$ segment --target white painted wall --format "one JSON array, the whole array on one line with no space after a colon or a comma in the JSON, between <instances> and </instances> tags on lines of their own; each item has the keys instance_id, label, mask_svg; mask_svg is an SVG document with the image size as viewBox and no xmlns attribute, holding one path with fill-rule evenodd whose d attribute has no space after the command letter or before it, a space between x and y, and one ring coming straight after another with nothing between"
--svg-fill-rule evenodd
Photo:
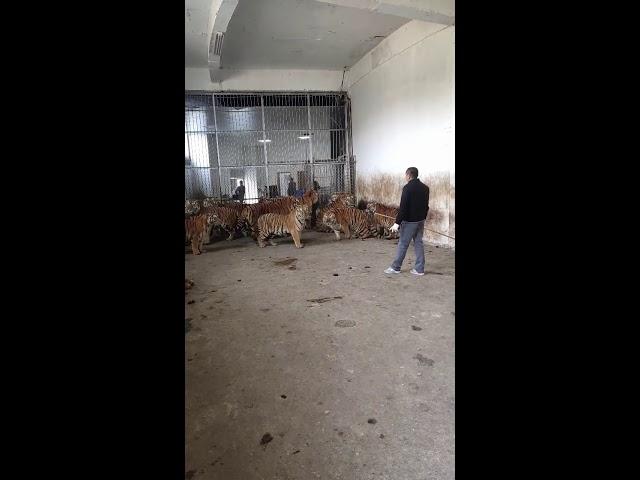
<instances>
[{"instance_id":1,"label":"white painted wall","mask_svg":"<svg viewBox=\"0 0 640 480\"><path fill-rule=\"evenodd\" d=\"M185 68L185 90L222 91L339 91L343 75L342 71L322 70L231 70L226 69L222 70L223 79L219 82L211 82L208 68Z\"/></svg>"},{"instance_id":2,"label":"white painted wall","mask_svg":"<svg viewBox=\"0 0 640 480\"><path fill-rule=\"evenodd\" d=\"M357 160L357 176L359 188L369 196L374 196L380 186L378 201L398 204L404 171L410 166L418 167L422 180L431 185L431 226L445 234L455 229L454 192L455 184L454 117L454 41L455 27L417 21L412 21L393 33L352 67L345 80L352 103L352 120L353 150ZM429 240L452 244L444 237L438 238L428 235Z\"/></svg>"},{"instance_id":3,"label":"white painted wall","mask_svg":"<svg viewBox=\"0 0 640 480\"><path fill-rule=\"evenodd\" d=\"M348 92L352 100L353 149L362 172L381 170L391 172L403 169L402 165L407 162L426 172L454 169L454 137L453 132L454 110L454 28L415 21L401 28L356 64L347 75Z\"/></svg>"}]
</instances>

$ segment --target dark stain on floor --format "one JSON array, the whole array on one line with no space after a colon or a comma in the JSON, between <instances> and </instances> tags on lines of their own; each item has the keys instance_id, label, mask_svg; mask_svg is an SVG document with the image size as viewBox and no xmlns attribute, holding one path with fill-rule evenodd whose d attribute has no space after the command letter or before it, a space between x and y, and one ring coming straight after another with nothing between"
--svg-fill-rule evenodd
<instances>
[{"instance_id":1,"label":"dark stain on floor","mask_svg":"<svg viewBox=\"0 0 640 480\"><path fill-rule=\"evenodd\" d=\"M422 354L418 353L418 354L413 357L413 358L418 360L418 365L421 366L433 366L434 364L434 360L428 358L423 356Z\"/></svg>"},{"instance_id":2,"label":"dark stain on floor","mask_svg":"<svg viewBox=\"0 0 640 480\"><path fill-rule=\"evenodd\" d=\"M341 299L344 297L340 296L335 296L333 297L323 297L315 299L310 299L306 300L309 302L316 303L324 303L330 301L334 299Z\"/></svg>"},{"instance_id":3,"label":"dark stain on floor","mask_svg":"<svg viewBox=\"0 0 640 480\"><path fill-rule=\"evenodd\" d=\"M272 261L274 265L282 266L286 266L291 264L296 261L297 261L297 258L287 258L285 259Z\"/></svg>"},{"instance_id":4,"label":"dark stain on floor","mask_svg":"<svg viewBox=\"0 0 640 480\"><path fill-rule=\"evenodd\" d=\"M274 437L269 433L268 432L264 434L260 441L260 445L262 445L266 447L267 444L272 441Z\"/></svg>"},{"instance_id":5,"label":"dark stain on floor","mask_svg":"<svg viewBox=\"0 0 640 480\"><path fill-rule=\"evenodd\" d=\"M374 418L371 418L367 420L367 423L372 424L376 424L377 422L378 421Z\"/></svg>"},{"instance_id":6,"label":"dark stain on floor","mask_svg":"<svg viewBox=\"0 0 640 480\"><path fill-rule=\"evenodd\" d=\"M356 324L356 322L352 320L339 320L335 322L335 326L338 327L344 328L347 327L354 327Z\"/></svg>"},{"instance_id":7,"label":"dark stain on floor","mask_svg":"<svg viewBox=\"0 0 640 480\"><path fill-rule=\"evenodd\" d=\"M421 331L422 329L423 328L413 325L411 326L412 330L417 331Z\"/></svg>"},{"instance_id":8,"label":"dark stain on floor","mask_svg":"<svg viewBox=\"0 0 640 480\"><path fill-rule=\"evenodd\" d=\"M186 472L185 473L185 480L191 480L194 476L196 472L195 470L190 470Z\"/></svg>"}]
</instances>

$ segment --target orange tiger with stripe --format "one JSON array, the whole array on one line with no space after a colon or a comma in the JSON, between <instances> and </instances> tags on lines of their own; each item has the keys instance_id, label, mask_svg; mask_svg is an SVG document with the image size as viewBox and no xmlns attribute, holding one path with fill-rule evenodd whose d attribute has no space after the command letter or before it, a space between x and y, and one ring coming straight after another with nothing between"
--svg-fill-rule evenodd
<instances>
[{"instance_id":1,"label":"orange tiger with stripe","mask_svg":"<svg viewBox=\"0 0 640 480\"><path fill-rule=\"evenodd\" d=\"M240 216L236 208L230 208L226 206L211 206L203 208L203 213L208 214L211 220L209 228L207 233L210 234L213 227L220 227L229 235L227 240L233 240L235 232L239 228Z\"/></svg>"},{"instance_id":2,"label":"orange tiger with stripe","mask_svg":"<svg viewBox=\"0 0 640 480\"><path fill-rule=\"evenodd\" d=\"M257 238L257 223L260 216L268 211L268 202L261 202L253 204L245 205L241 213L241 217L240 221L242 222L243 226L251 235L255 241Z\"/></svg>"},{"instance_id":3,"label":"orange tiger with stripe","mask_svg":"<svg viewBox=\"0 0 640 480\"><path fill-rule=\"evenodd\" d=\"M257 240L258 228L258 221L261 216L267 213L272 213L286 215L290 213L300 202L309 208L318 201L318 193L312 190L307 192L299 199L291 196L273 199L260 203L246 205L242 212L242 222L251 233L253 238Z\"/></svg>"},{"instance_id":4,"label":"orange tiger with stripe","mask_svg":"<svg viewBox=\"0 0 640 480\"><path fill-rule=\"evenodd\" d=\"M355 207L355 195L347 192L338 192L331 195L329 203L323 208L318 212L318 219L322 218L323 212L332 207ZM319 221L316 227L316 231L327 233L334 231L331 227Z\"/></svg>"},{"instance_id":5,"label":"orange tiger with stripe","mask_svg":"<svg viewBox=\"0 0 640 480\"><path fill-rule=\"evenodd\" d=\"M341 229L349 240L352 236L352 232L357 236L363 240L366 238L376 235L376 229L365 212L356 208L337 205L331 205L322 210L320 218L322 223L330 228L336 236L339 241Z\"/></svg>"},{"instance_id":6,"label":"orange tiger with stripe","mask_svg":"<svg viewBox=\"0 0 640 480\"><path fill-rule=\"evenodd\" d=\"M291 234L295 244L296 248L303 248L304 246L301 241L301 233L304 228L306 219L310 214L311 208L301 200L298 200L287 214L269 212L262 215L258 218L258 233L257 237L258 245L262 248L266 246L265 241L269 240L270 245L278 245L270 238L276 235L283 235L287 233Z\"/></svg>"},{"instance_id":7,"label":"orange tiger with stripe","mask_svg":"<svg viewBox=\"0 0 640 480\"><path fill-rule=\"evenodd\" d=\"M331 195L329 205L337 205L349 207L356 207L355 195L347 192L338 192Z\"/></svg>"},{"instance_id":8,"label":"orange tiger with stripe","mask_svg":"<svg viewBox=\"0 0 640 480\"><path fill-rule=\"evenodd\" d=\"M211 198L207 198L202 201L202 205L204 208L213 207L225 207L233 209L240 213L245 206L245 204L239 202L229 201L224 201L218 200Z\"/></svg>"},{"instance_id":9,"label":"orange tiger with stripe","mask_svg":"<svg viewBox=\"0 0 640 480\"><path fill-rule=\"evenodd\" d=\"M306 191L301 198L290 196L273 199L269 202L265 203L266 213L274 213L287 214L291 212L296 205L301 202L302 203L310 208L314 204L318 202L318 194L315 190Z\"/></svg>"},{"instance_id":10,"label":"orange tiger with stripe","mask_svg":"<svg viewBox=\"0 0 640 480\"><path fill-rule=\"evenodd\" d=\"M200 214L198 215L191 216L185 219L185 230L187 241L191 243L192 251L194 255L198 255L202 253L205 241L208 237L210 223L212 220L208 214Z\"/></svg>"},{"instance_id":11,"label":"orange tiger with stripe","mask_svg":"<svg viewBox=\"0 0 640 480\"><path fill-rule=\"evenodd\" d=\"M202 202L199 200L186 199L185 202L185 216L190 216L198 214L200 210L202 207Z\"/></svg>"},{"instance_id":12,"label":"orange tiger with stripe","mask_svg":"<svg viewBox=\"0 0 640 480\"><path fill-rule=\"evenodd\" d=\"M387 239L393 238L397 237L397 233L393 234L390 230L394 223L398 213L399 208L372 201L367 203L367 212L372 215L374 224L378 231L378 236L379 238L386 234Z\"/></svg>"}]
</instances>

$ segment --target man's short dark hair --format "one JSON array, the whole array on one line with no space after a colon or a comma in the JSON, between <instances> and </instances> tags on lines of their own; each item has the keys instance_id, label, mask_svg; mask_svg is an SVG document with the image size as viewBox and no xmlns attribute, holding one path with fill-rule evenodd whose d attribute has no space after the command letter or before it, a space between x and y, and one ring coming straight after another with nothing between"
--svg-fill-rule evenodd
<instances>
[{"instance_id":1,"label":"man's short dark hair","mask_svg":"<svg viewBox=\"0 0 640 480\"><path fill-rule=\"evenodd\" d=\"M407 174L412 178L417 178L418 176L418 169L415 167L410 167L406 170L406 174Z\"/></svg>"}]
</instances>

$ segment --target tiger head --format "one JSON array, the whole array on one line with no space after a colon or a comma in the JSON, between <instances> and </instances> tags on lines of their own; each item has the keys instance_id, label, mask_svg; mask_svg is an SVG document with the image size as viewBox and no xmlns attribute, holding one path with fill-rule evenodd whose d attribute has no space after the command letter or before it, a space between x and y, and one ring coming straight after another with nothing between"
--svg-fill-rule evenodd
<instances>
[{"instance_id":1,"label":"tiger head","mask_svg":"<svg viewBox=\"0 0 640 480\"><path fill-rule=\"evenodd\" d=\"M241 211L239 217L239 221L250 221L252 210L249 206L245 206Z\"/></svg>"},{"instance_id":2,"label":"tiger head","mask_svg":"<svg viewBox=\"0 0 640 480\"><path fill-rule=\"evenodd\" d=\"M329 225L334 225L338 223L337 220L335 210L330 208L324 208L319 212L318 217L319 221L324 224Z\"/></svg>"},{"instance_id":3,"label":"tiger head","mask_svg":"<svg viewBox=\"0 0 640 480\"><path fill-rule=\"evenodd\" d=\"M303 194L303 199L304 199L308 202L310 200L311 204L315 204L318 202L319 198L317 191L313 190L309 190Z\"/></svg>"},{"instance_id":4,"label":"tiger head","mask_svg":"<svg viewBox=\"0 0 640 480\"><path fill-rule=\"evenodd\" d=\"M212 198L205 198L202 203L205 208L211 207L217 205L217 201Z\"/></svg>"},{"instance_id":5,"label":"tiger head","mask_svg":"<svg viewBox=\"0 0 640 480\"><path fill-rule=\"evenodd\" d=\"M376 213L377 205L378 205L377 202L373 201L369 201L366 207L366 212L371 215L375 213Z\"/></svg>"},{"instance_id":6,"label":"tiger head","mask_svg":"<svg viewBox=\"0 0 640 480\"><path fill-rule=\"evenodd\" d=\"M222 221L217 210L210 210L207 215L207 224L210 225L221 225Z\"/></svg>"},{"instance_id":7,"label":"tiger head","mask_svg":"<svg viewBox=\"0 0 640 480\"><path fill-rule=\"evenodd\" d=\"M200 210L201 206L199 201L197 200L185 200L185 214L188 215L194 215Z\"/></svg>"}]
</instances>

